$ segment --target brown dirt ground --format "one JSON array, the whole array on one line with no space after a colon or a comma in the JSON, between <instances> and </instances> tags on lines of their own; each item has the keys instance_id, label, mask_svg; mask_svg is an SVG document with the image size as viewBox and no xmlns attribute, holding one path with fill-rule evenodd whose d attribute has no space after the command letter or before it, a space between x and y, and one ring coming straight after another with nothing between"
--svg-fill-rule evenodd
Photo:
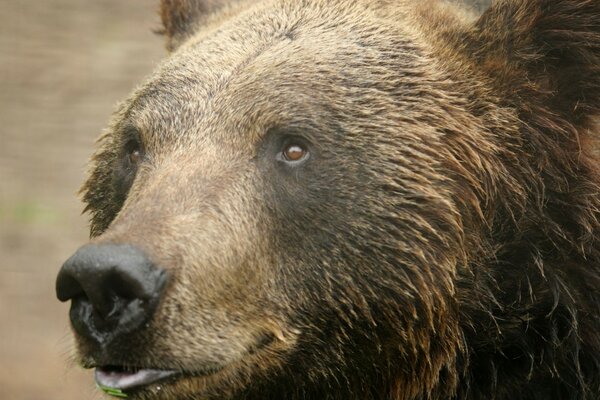
<instances>
[{"instance_id":1,"label":"brown dirt ground","mask_svg":"<svg viewBox=\"0 0 600 400\"><path fill-rule=\"evenodd\" d=\"M152 68L164 54L161 38L151 32L160 25L156 13L158 0L0 0L0 398L4 400L76 400L101 398L94 387L91 371L82 371L71 362L72 343L67 320L68 306L55 300L54 288L55 276L64 260L87 239L86 217L81 215L82 207L75 194L83 178L86 162L93 148L94 141L105 125L117 101L125 96Z\"/></svg>"}]
</instances>

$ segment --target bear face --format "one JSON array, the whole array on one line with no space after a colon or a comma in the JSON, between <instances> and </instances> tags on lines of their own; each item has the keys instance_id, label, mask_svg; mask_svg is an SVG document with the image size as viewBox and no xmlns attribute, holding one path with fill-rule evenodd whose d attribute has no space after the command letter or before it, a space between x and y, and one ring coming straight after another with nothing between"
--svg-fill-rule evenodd
<instances>
[{"instance_id":1,"label":"bear face","mask_svg":"<svg viewBox=\"0 0 600 400\"><path fill-rule=\"evenodd\" d=\"M597 240L600 200L597 160L591 145L592 116L600 109L600 5L592 1L499 1L474 22L450 6L436 2L308 1L237 2L164 0L161 9L170 57L122 104L100 142L82 193L91 217L92 241L66 262L56 282L59 298L72 301L71 314L81 364L96 369L97 383L139 399L447 399L456 398L591 399L599 389L599 248Z\"/></svg>"}]
</instances>

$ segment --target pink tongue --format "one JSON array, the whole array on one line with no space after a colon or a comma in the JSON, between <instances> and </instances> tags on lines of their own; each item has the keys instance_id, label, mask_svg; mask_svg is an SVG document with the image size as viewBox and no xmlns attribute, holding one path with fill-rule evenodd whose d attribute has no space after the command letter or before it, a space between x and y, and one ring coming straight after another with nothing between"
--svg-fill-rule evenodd
<instances>
[{"instance_id":1,"label":"pink tongue","mask_svg":"<svg viewBox=\"0 0 600 400\"><path fill-rule=\"evenodd\" d=\"M126 390L143 386L165 379L176 374L176 372L172 371L145 369L139 370L135 372L126 372L100 368L96 368L95 375L95 379L98 385L114 389Z\"/></svg>"}]
</instances>

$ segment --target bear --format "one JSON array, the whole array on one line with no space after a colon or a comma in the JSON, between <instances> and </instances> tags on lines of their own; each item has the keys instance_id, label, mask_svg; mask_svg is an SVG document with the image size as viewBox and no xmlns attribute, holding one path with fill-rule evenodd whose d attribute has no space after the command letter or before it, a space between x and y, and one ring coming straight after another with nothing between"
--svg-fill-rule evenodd
<instances>
[{"instance_id":1,"label":"bear","mask_svg":"<svg viewBox=\"0 0 600 400\"><path fill-rule=\"evenodd\" d=\"M148 400L202 399L487 400L592 400L600 398L600 183L597 117L600 111L600 0L496 0L478 16L457 3L429 0L161 0L160 13L169 55L115 112L111 123L100 139L81 193L90 217L91 239L64 263L55 281L58 300L69 301L78 362L95 371L96 384L109 395Z\"/></svg>"}]
</instances>

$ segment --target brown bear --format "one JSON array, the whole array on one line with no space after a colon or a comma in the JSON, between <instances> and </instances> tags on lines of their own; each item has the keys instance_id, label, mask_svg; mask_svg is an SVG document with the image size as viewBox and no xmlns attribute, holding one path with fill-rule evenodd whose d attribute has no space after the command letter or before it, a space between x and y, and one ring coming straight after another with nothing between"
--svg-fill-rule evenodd
<instances>
[{"instance_id":1,"label":"brown bear","mask_svg":"<svg viewBox=\"0 0 600 400\"><path fill-rule=\"evenodd\" d=\"M600 398L600 161L594 146L598 133L593 120L600 112L600 0L498 0L478 18L442 1L396 0L162 0L161 13L170 55L118 110L101 140L82 194L91 217L91 241L66 261L56 281L58 299L71 302L70 314L81 366L95 369L96 383L109 394L137 399L480 400L595 400Z\"/></svg>"}]
</instances>

